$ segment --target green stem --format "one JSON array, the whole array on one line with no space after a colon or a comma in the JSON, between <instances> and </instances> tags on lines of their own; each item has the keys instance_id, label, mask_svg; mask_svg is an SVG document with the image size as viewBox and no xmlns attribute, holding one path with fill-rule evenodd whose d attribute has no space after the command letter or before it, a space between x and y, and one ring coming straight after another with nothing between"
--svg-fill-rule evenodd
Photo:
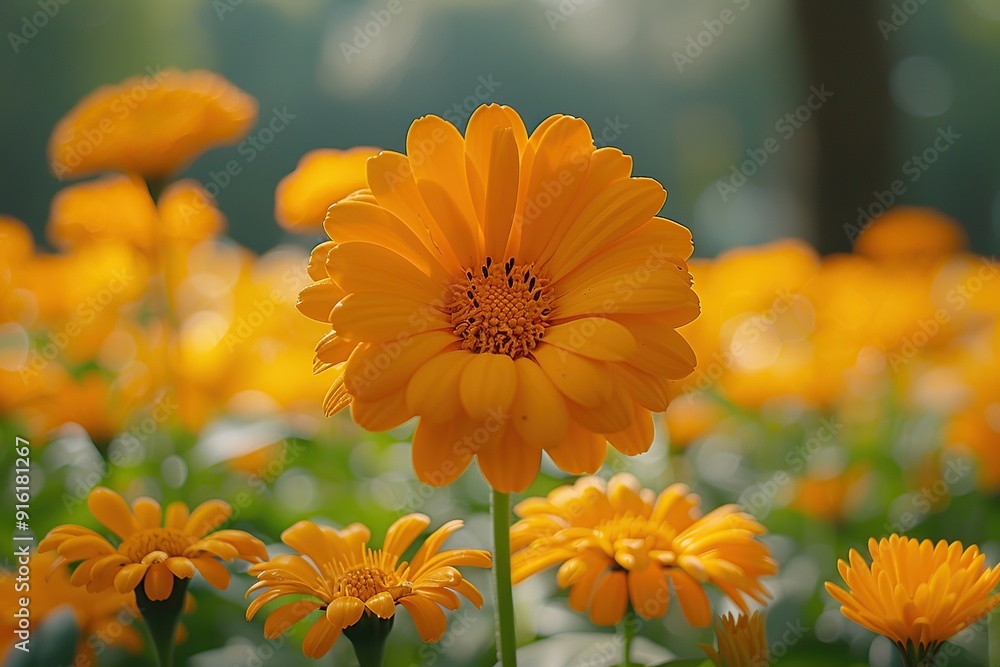
<instances>
[{"instance_id":1,"label":"green stem","mask_svg":"<svg viewBox=\"0 0 1000 667\"><path fill-rule=\"evenodd\" d=\"M174 642L178 621L183 608L189 580L174 578L172 593L167 599L159 601L151 601L146 595L143 582L138 585L135 590L137 605L151 636L159 667L173 667Z\"/></svg>"},{"instance_id":2,"label":"green stem","mask_svg":"<svg viewBox=\"0 0 1000 667\"><path fill-rule=\"evenodd\" d=\"M631 660L631 651L633 640L636 634L637 624L637 620L633 611L629 608L620 626L620 629L623 640L623 655L624 661L622 667L633 667Z\"/></svg>"},{"instance_id":3,"label":"green stem","mask_svg":"<svg viewBox=\"0 0 1000 667\"><path fill-rule=\"evenodd\" d=\"M380 619L370 612L366 611L358 622L344 629L344 634L351 642L360 667L382 667L386 652L387 640L393 626L395 616L385 620Z\"/></svg>"},{"instance_id":4,"label":"green stem","mask_svg":"<svg viewBox=\"0 0 1000 667\"><path fill-rule=\"evenodd\" d=\"M511 572L510 521L510 499L508 494L492 490L492 510L494 541L494 600L497 630L497 647L499 663L502 667L516 667L516 644Z\"/></svg>"},{"instance_id":5,"label":"green stem","mask_svg":"<svg viewBox=\"0 0 1000 667\"><path fill-rule=\"evenodd\" d=\"M987 616L988 630L988 660L989 664L1000 664L1000 611L994 611Z\"/></svg>"}]
</instances>

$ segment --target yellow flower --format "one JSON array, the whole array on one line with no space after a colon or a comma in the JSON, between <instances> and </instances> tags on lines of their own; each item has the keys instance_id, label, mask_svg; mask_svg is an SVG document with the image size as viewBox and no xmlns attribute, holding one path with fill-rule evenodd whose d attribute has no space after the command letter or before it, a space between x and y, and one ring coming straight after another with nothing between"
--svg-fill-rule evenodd
<instances>
[{"instance_id":1,"label":"yellow flower","mask_svg":"<svg viewBox=\"0 0 1000 667\"><path fill-rule=\"evenodd\" d=\"M968 242L966 233L958 222L933 208L906 206L896 206L877 218L856 238L854 252L879 260L912 264L928 264L955 254L965 248Z\"/></svg>"},{"instance_id":2,"label":"yellow flower","mask_svg":"<svg viewBox=\"0 0 1000 667\"><path fill-rule=\"evenodd\" d=\"M440 550L446 539L463 525L461 521L451 521L432 533L417 551L411 562L401 561L401 556L430 524L430 519L420 513L401 517L388 529L382 548L375 551L368 547L370 529L356 522L341 531L302 520L282 533L282 541L300 554L281 555L249 568L259 579L247 592L266 591L250 603L246 614L249 621L267 603L286 596L306 595L311 599L289 601L269 614L264 627L264 635L272 640L317 609L324 612L313 624L304 639L303 652L307 657L318 658L327 653L342 632L370 613L379 619L392 619L397 603L409 610L423 641L438 641L446 630L446 619L441 607L453 610L459 607L458 592L479 608L483 603L482 595L456 568L462 566L489 568L492 564L489 552L478 550Z\"/></svg>"},{"instance_id":3,"label":"yellow flower","mask_svg":"<svg viewBox=\"0 0 1000 667\"><path fill-rule=\"evenodd\" d=\"M279 224L289 231L307 233L320 231L329 206L356 191L367 187L366 166L367 159L378 153L380 149L369 147L356 147L348 150L324 149L313 150L302 157L295 170L280 181L275 193L275 216Z\"/></svg>"},{"instance_id":4,"label":"yellow flower","mask_svg":"<svg viewBox=\"0 0 1000 667\"><path fill-rule=\"evenodd\" d=\"M216 208L214 199L196 180L186 179L173 183L165 188L158 202L162 236L168 239L196 243L214 238L222 234L226 227L226 217Z\"/></svg>"},{"instance_id":5,"label":"yellow flower","mask_svg":"<svg viewBox=\"0 0 1000 667\"><path fill-rule=\"evenodd\" d=\"M39 545L39 552L56 551L64 561L82 561L74 573L74 584L96 593L112 586L121 594L130 593L142 582L146 596L152 601L166 600L173 590L174 578L187 579L199 571L210 584L220 589L227 588L231 574L216 558L228 561L237 558L253 563L267 558L266 549L260 540L240 530L215 530L232 515L231 507L222 500L208 500L191 512L183 502L175 502L168 506L164 524L160 505L154 499L143 497L136 499L130 508L120 495L105 487L95 487L88 496L87 504L95 518L121 539L117 547L95 531L78 525L69 524L55 527Z\"/></svg>"},{"instance_id":6,"label":"yellow flower","mask_svg":"<svg viewBox=\"0 0 1000 667\"><path fill-rule=\"evenodd\" d=\"M144 645L142 635L129 620L137 617L139 613L132 594L122 595L111 589L93 594L77 586L66 563L57 564L58 555L52 552L43 554L31 553L30 592L17 590L15 586L16 572L0 569L0 607L2 611L0 643L0 661L7 657L15 641L18 619L13 615L20 607L19 599L29 595L32 625L43 624L48 618L68 608L72 613L79 631L74 665L97 665L97 658L94 648L97 643L87 640L95 635L108 644L125 648L133 653L139 653Z\"/></svg>"},{"instance_id":7,"label":"yellow flower","mask_svg":"<svg viewBox=\"0 0 1000 667\"><path fill-rule=\"evenodd\" d=\"M737 619L730 613L723 617L716 616L712 623L717 639L718 649L703 644L699 645L717 667L761 667L770 663L770 658L765 629L766 617L757 611L750 616L741 613Z\"/></svg>"},{"instance_id":8,"label":"yellow flower","mask_svg":"<svg viewBox=\"0 0 1000 667\"><path fill-rule=\"evenodd\" d=\"M52 200L47 230L47 235L54 245L63 248L71 248L95 241L108 240L126 242L143 249L149 249L153 243L155 228L158 222L157 209L142 179L136 176L112 175L64 188Z\"/></svg>"},{"instance_id":9,"label":"yellow flower","mask_svg":"<svg viewBox=\"0 0 1000 667\"><path fill-rule=\"evenodd\" d=\"M368 189L337 203L328 212L324 228L332 240L314 249L308 271L315 282L300 293L299 308L307 316L333 326L316 348L317 370L334 367L338 373L324 405L328 415L350 405L354 420L367 430L384 431L419 415L411 454L418 479L437 487L454 481L475 457L494 490L523 491L536 477L543 448L560 468L570 473L595 472L605 459L607 441L628 456L647 451L653 436L652 412L666 409L669 383L690 373L695 362L692 350L675 329L698 315L698 303L685 262L693 249L689 230L657 215L667 195L656 180L631 177L632 160L614 148L595 149L590 130L582 119L556 115L547 119L529 136L514 110L492 104L474 111L465 136L443 119L427 115L410 125L406 155L385 151L367 161Z\"/></svg>"},{"instance_id":10,"label":"yellow flower","mask_svg":"<svg viewBox=\"0 0 1000 667\"><path fill-rule=\"evenodd\" d=\"M257 101L220 76L206 71L181 72L173 68L127 79L119 84L104 86L87 95L58 122L50 138L48 150L52 171L59 178L80 176L99 171L117 171L136 172L148 178L163 178L186 166L201 154L212 147L234 143L247 134L257 118Z\"/></svg>"},{"instance_id":11,"label":"yellow flower","mask_svg":"<svg viewBox=\"0 0 1000 667\"><path fill-rule=\"evenodd\" d=\"M623 619L629 603L640 616L649 619L666 614L672 585L687 620L692 626L707 626L711 619L711 605L703 585L713 583L745 612L749 612L743 595L763 603L770 595L759 579L777 572L768 548L756 538L766 529L734 505L726 505L704 515L699 511L700 499L683 484L674 484L655 497L653 490L641 488L635 477L623 472L606 483L597 477L584 477L571 486L558 487L545 498L529 498L514 509L522 519L512 527L512 579L515 583L560 562L557 579L561 588L571 587L568 605L578 613L589 609L590 620L597 625L615 625Z\"/></svg>"},{"instance_id":12,"label":"yellow flower","mask_svg":"<svg viewBox=\"0 0 1000 667\"><path fill-rule=\"evenodd\" d=\"M985 616L1000 603L1000 595L991 594L1000 580L1000 565L991 569L985 566L985 557L975 545L964 550L960 542L939 541L936 545L929 540L920 541L894 535L879 541L870 538L868 545L872 560L870 567L856 550L850 550L850 565L842 560L838 563L839 572L848 587L846 591L828 581L825 589L841 605L841 612L849 619L893 641L904 655L933 656L940 644Z\"/></svg>"}]
</instances>

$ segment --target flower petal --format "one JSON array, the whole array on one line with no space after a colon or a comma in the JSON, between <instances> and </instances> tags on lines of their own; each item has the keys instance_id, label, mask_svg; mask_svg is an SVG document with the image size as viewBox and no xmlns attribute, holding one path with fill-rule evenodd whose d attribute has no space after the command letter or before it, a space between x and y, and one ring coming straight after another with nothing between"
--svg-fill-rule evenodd
<instances>
[{"instance_id":1,"label":"flower petal","mask_svg":"<svg viewBox=\"0 0 1000 667\"><path fill-rule=\"evenodd\" d=\"M168 599L173 589L174 580L174 576L165 564L160 563L151 565L144 578L144 590L150 601L160 601Z\"/></svg>"},{"instance_id":2,"label":"flower petal","mask_svg":"<svg viewBox=\"0 0 1000 667\"><path fill-rule=\"evenodd\" d=\"M95 518L121 538L125 539L131 535L139 529L138 524L127 503L121 495L105 487L96 487L89 493L87 501L88 507Z\"/></svg>"},{"instance_id":3,"label":"flower petal","mask_svg":"<svg viewBox=\"0 0 1000 667\"><path fill-rule=\"evenodd\" d=\"M408 610L421 637L424 642L435 642L440 640L447 628L447 622L443 611L437 604L418 594L401 597L398 602Z\"/></svg>"},{"instance_id":4,"label":"flower petal","mask_svg":"<svg viewBox=\"0 0 1000 667\"><path fill-rule=\"evenodd\" d=\"M331 626L339 630L354 625L361 617L365 609L365 605L363 601L355 597L347 596L343 596L335 599L329 603L326 612L326 618L330 622Z\"/></svg>"},{"instance_id":5,"label":"flower petal","mask_svg":"<svg viewBox=\"0 0 1000 667\"><path fill-rule=\"evenodd\" d=\"M517 376L512 358L504 354L476 353L462 372L459 384L459 396L465 410L471 419L479 421L506 414L513 400L517 386Z\"/></svg>"},{"instance_id":6,"label":"flower petal","mask_svg":"<svg viewBox=\"0 0 1000 667\"><path fill-rule=\"evenodd\" d=\"M306 657L317 659L321 658L329 652L340 635L340 630L332 625L325 615L319 617L306 634L303 640L303 652Z\"/></svg>"}]
</instances>

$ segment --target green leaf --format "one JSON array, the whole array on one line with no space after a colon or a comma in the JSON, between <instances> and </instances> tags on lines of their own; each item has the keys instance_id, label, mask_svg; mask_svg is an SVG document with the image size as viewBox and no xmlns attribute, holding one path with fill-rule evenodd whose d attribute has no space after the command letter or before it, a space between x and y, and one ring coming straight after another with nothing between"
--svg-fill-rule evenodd
<instances>
[{"instance_id":1,"label":"green leaf","mask_svg":"<svg viewBox=\"0 0 1000 667\"><path fill-rule=\"evenodd\" d=\"M6 664L7 667L51 667L59 665L70 665L74 664L76 649L80 637L74 614L67 608L50 616L42 623L32 629L28 645L28 652L11 648Z\"/></svg>"}]
</instances>

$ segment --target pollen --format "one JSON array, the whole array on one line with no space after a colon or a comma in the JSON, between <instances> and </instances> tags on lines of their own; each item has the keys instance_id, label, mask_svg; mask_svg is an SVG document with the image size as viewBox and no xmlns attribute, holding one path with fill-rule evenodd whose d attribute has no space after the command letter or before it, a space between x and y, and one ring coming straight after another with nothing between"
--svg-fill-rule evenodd
<instances>
[{"instance_id":1,"label":"pollen","mask_svg":"<svg viewBox=\"0 0 1000 667\"><path fill-rule=\"evenodd\" d=\"M154 528L134 533L121 543L117 551L135 563L143 562L146 557L157 552L155 562L161 562L170 556L182 556L185 550L194 542L190 536L179 530L167 528Z\"/></svg>"},{"instance_id":2,"label":"pollen","mask_svg":"<svg viewBox=\"0 0 1000 667\"><path fill-rule=\"evenodd\" d=\"M366 600L386 590L393 594L394 599L398 597L396 593L398 588L396 577L392 574L377 568L365 566L347 572L339 578L335 597L348 596Z\"/></svg>"},{"instance_id":3,"label":"pollen","mask_svg":"<svg viewBox=\"0 0 1000 667\"><path fill-rule=\"evenodd\" d=\"M455 334L462 340L462 348L478 353L505 354L515 359L529 354L543 336L553 309L552 291L549 287L547 279L535 273L533 264L519 265L513 257L502 264L493 262L492 257L487 257L485 263L476 270L467 270L466 279L456 284L448 308Z\"/></svg>"}]
</instances>

